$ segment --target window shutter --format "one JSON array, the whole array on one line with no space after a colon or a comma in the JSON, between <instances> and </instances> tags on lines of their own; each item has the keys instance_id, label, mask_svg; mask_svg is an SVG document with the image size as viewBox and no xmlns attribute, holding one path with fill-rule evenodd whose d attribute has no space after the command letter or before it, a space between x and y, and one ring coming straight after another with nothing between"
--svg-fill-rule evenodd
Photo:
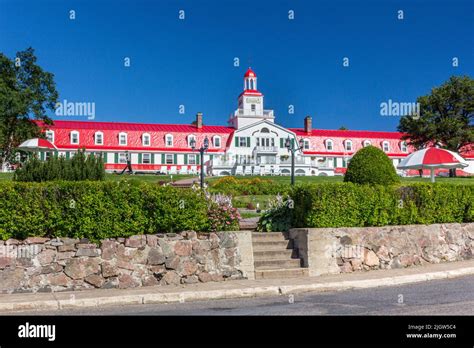
<instances>
[{"instance_id":1,"label":"window shutter","mask_svg":"<svg viewBox=\"0 0 474 348\"><path fill-rule=\"evenodd\" d=\"M334 168L337 168L337 158L335 157L334 156L333 163Z\"/></svg>"},{"instance_id":2,"label":"window shutter","mask_svg":"<svg viewBox=\"0 0 474 348\"><path fill-rule=\"evenodd\" d=\"M142 164L142 153L138 153L138 163L141 164Z\"/></svg>"},{"instance_id":3,"label":"window shutter","mask_svg":"<svg viewBox=\"0 0 474 348\"><path fill-rule=\"evenodd\" d=\"M239 147L239 137L236 136L235 139L235 147Z\"/></svg>"},{"instance_id":4,"label":"window shutter","mask_svg":"<svg viewBox=\"0 0 474 348\"><path fill-rule=\"evenodd\" d=\"M45 156L44 157L44 152L42 151L40 151L40 160L43 161Z\"/></svg>"},{"instance_id":5,"label":"window shutter","mask_svg":"<svg viewBox=\"0 0 474 348\"><path fill-rule=\"evenodd\" d=\"M284 146L284 139L282 138L280 138L280 148L283 148Z\"/></svg>"},{"instance_id":6,"label":"window shutter","mask_svg":"<svg viewBox=\"0 0 474 348\"><path fill-rule=\"evenodd\" d=\"M166 164L166 161L165 154L162 154L161 159L161 164Z\"/></svg>"},{"instance_id":7,"label":"window shutter","mask_svg":"<svg viewBox=\"0 0 474 348\"><path fill-rule=\"evenodd\" d=\"M155 154L152 153L150 156L151 158L151 164L152 164L156 163L154 162L155 158Z\"/></svg>"},{"instance_id":8,"label":"window shutter","mask_svg":"<svg viewBox=\"0 0 474 348\"><path fill-rule=\"evenodd\" d=\"M70 158L70 153L71 152L67 151L65 153L65 158L68 159Z\"/></svg>"},{"instance_id":9,"label":"window shutter","mask_svg":"<svg viewBox=\"0 0 474 348\"><path fill-rule=\"evenodd\" d=\"M107 163L107 152L103 152L102 155L104 164L105 163Z\"/></svg>"},{"instance_id":10,"label":"window shutter","mask_svg":"<svg viewBox=\"0 0 474 348\"><path fill-rule=\"evenodd\" d=\"M250 137L247 137L247 138L246 142L248 143L246 143L247 147L251 147L250 142Z\"/></svg>"},{"instance_id":11,"label":"window shutter","mask_svg":"<svg viewBox=\"0 0 474 348\"><path fill-rule=\"evenodd\" d=\"M115 164L119 163L119 155L120 154L116 153L114 155L114 162Z\"/></svg>"},{"instance_id":12,"label":"window shutter","mask_svg":"<svg viewBox=\"0 0 474 348\"><path fill-rule=\"evenodd\" d=\"M200 165L200 154L197 154L196 157L196 161L197 165Z\"/></svg>"},{"instance_id":13,"label":"window shutter","mask_svg":"<svg viewBox=\"0 0 474 348\"><path fill-rule=\"evenodd\" d=\"M184 154L184 164L187 165L188 163L188 154Z\"/></svg>"},{"instance_id":14,"label":"window shutter","mask_svg":"<svg viewBox=\"0 0 474 348\"><path fill-rule=\"evenodd\" d=\"M178 163L177 158L177 154L174 154L174 162L172 163L177 164Z\"/></svg>"},{"instance_id":15,"label":"window shutter","mask_svg":"<svg viewBox=\"0 0 474 348\"><path fill-rule=\"evenodd\" d=\"M210 158L211 163L213 160L213 155L211 153Z\"/></svg>"}]
</instances>

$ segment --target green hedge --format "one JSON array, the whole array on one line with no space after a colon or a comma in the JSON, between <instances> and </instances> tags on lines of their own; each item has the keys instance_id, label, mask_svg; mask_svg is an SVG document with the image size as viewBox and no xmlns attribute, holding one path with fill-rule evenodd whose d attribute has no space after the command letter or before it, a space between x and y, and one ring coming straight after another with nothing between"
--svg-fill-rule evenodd
<instances>
[{"instance_id":1,"label":"green hedge","mask_svg":"<svg viewBox=\"0 0 474 348\"><path fill-rule=\"evenodd\" d=\"M290 195L294 201L294 208L292 222L293 227L351 227L441 223L474 222L474 187L470 185L430 184L415 184L402 186L396 185L389 186L375 185L360 185L349 183L329 183L313 185L303 185L295 187Z\"/></svg>"},{"instance_id":2,"label":"green hedge","mask_svg":"<svg viewBox=\"0 0 474 348\"><path fill-rule=\"evenodd\" d=\"M255 195L267 195L286 194L289 190L290 186L288 184L278 183L273 180L260 178L256 177L252 178L237 178L230 176L220 178L210 182L209 189L210 192L221 193L234 196Z\"/></svg>"},{"instance_id":3,"label":"green hedge","mask_svg":"<svg viewBox=\"0 0 474 348\"><path fill-rule=\"evenodd\" d=\"M58 182L36 183L5 182L0 184L0 238L5 239L12 238L23 239L29 236L64 236L78 238L88 238L95 241L105 238L116 237L124 237L138 234L162 232L177 232L185 230L207 231L210 227L207 215L207 201L193 191L140 183L129 183L125 181L113 182Z\"/></svg>"}]
</instances>

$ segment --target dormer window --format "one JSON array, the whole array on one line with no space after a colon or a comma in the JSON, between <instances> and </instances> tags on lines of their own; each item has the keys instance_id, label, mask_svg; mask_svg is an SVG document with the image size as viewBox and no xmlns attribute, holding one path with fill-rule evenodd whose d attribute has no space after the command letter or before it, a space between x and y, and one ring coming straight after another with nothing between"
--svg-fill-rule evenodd
<instances>
[{"instance_id":1,"label":"dormer window","mask_svg":"<svg viewBox=\"0 0 474 348\"><path fill-rule=\"evenodd\" d=\"M384 141L382 144L383 151L385 152L389 152L390 150L389 142L388 141Z\"/></svg>"},{"instance_id":2,"label":"dormer window","mask_svg":"<svg viewBox=\"0 0 474 348\"><path fill-rule=\"evenodd\" d=\"M220 148L221 146L221 137L219 136L214 136L213 139L213 146L217 148Z\"/></svg>"},{"instance_id":3,"label":"dormer window","mask_svg":"<svg viewBox=\"0 0 474 348\"><path fill-rule=\"evenodd\" d=\"M305 150L309 150L310 148L310 141L308 139L304 139L303 142L303 149Z\"/></svg>"},{"instance_id":4,"label":"dormer window","mask_svg":"<svg viewBox=\"0 0 474 348\"><path fill-rule=\"evenodd\" d=\"M120 133L119 134L119 145L126 146L127 144L127 134L122 132Z\"/></svg>"},{"instance_id":5,"label":"dormer window","mask_svg":"<svg viewBox=\"0 0 474 348\"><path fill-rule=\"evenodd\" d=\"M49 130L45 132L45 134L46 138L49 142L54 143L54 131Z\"/></svg>"},{"instance_id":6,"label":"dormer window","mask_svg":"<svg viewBox=\"0 0 474 348\"><path fill-rule=\"evenodd\" d=\"M333 140L329 139L328 139L325 141L326 145L326 150L329 151L333 151Z\"/></svg>"},{"instance_id":7,"label":"dormer window","mask_svg":"<svg viewBox=\"0 0 474 348\"><path fill-rule=\"evenodd\" d=\"M103 137L103 133L101 132L96 132L94 136L95 144L96 145L103 145L104 141Z\"/></svg>"},{"instance_id":8,"label":"dormer window","mask_svg":"<svg viewBox=\"0 0 474 348\"><path fill-rule=\"evenodd\" d=\"M165 137L165 145L168 147L172 147L173 145L173 135L169 134L168 133Z\"/></svg>"},{"instance_id":9,"label":"dormer window","mask_svg":"<svg viewBox=\"0 0 474 348\"><path fill-rule=\"evenodd\" d=\"M400 147L401 151L405 153L409 151L408 150L407 145L405 141L403 141L400 143Z\"/></svg>"},{"instance_id":10,"label":"dormer window","mask_svg":"<svg viewBox=\"0 0 474 348\"><path fill-rule=\"evenodd\" d=\"M149 134L148 133L144 133L142 136L142 145L145 146L150 146L151 142L151 138Z\"/></svg>"},{"instance_id":11,"label":"dormer window","mask_svg":"<svg viewBox=\"0 0 474 348\"><path fill-rule=\"evenodd\" d=\"M346 140L345 143L345 150L348 151L352 151L353 149L353 145L351 140Z\"/></svg>"},{"instance_id":12,"label":"dormer window","mask_svg":"<svg viewBox=\"0 0 474 348\"><path fill-rule=\"evenodd\" d=\"M188 147L192 147L192 146L193 141L196 146L196 136L194 135L188 135L187 139L188 145Z\"/></svg>"},{"instance_id":13,"label":"dormer window","mask_svg":"<svg viewBox=\"0 0 474 348\"><path fill-rule=\"evenodd\" d=\"M371 141L367 140L366 139L363 143L363 146L366 147L371 145Z\"/></svg>"},{"instance_id":14,"label":"dormer window","mask_svg":"<svg viewBox=\"0 0 474 348\"><path fill-rule=\"evenodd\" d=\"M71 131L70 136L70 140L71 144L76 145L80 144L79 143L79 132L77 131Z\"/></svg>"}]
</instances>

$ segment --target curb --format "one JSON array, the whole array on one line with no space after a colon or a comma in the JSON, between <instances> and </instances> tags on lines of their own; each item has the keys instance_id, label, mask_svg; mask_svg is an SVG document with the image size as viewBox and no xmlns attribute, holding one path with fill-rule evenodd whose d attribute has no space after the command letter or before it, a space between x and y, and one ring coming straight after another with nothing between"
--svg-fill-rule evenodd
<instances>
[{"instance_id":1,"label":"curb","mask_svg":"<svg viewBox=\"0 0 474 348\"><path fill-rule=\"evenodd\" d=\"M191 291L136 294L96 297L76 299L75 294L69 294L69 298L57 298L65 295L51 293L51 298L46 300L0 303L0 312L10 312L32 310L50 310L83 308L113 305L173 303L182 303L191 301L244 298L286 295L314 291L322 292L327 291L338 291L400 285L433 280L447 279L474 274L474 267L466 267L453 270L439 271L408 275L368 279L326 282L295 285L273 286L258 286L230 289Z\"/></svg>"}]
</instances>

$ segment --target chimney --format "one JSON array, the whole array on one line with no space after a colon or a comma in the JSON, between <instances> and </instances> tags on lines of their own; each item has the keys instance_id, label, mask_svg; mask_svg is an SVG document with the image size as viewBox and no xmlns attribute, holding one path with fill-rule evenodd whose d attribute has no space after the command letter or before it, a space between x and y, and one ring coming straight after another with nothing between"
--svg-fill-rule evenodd
<instances>
[{"instance_id":1,"label":"chimney","mask_svg":"<svg viewBox=\"0 0 474 348\"><path fill-rule=\"evenodd\" d=\"M312 120L311 116L306 116L304 120L304 128L305 132L309 134L310 133L312 132Z\"/></svg>"},{"instance_id":2,"label":"chimney","mask_svg":"<svg viewBox=\"0 0 474 348\"><path fill-rule=\"evenodd\" d=\"M196 115L196 127L199 129L201 129L203 124L202 121L202 119L203 117L201 112L198 112Z\"/></svg>"}]
</instances>

